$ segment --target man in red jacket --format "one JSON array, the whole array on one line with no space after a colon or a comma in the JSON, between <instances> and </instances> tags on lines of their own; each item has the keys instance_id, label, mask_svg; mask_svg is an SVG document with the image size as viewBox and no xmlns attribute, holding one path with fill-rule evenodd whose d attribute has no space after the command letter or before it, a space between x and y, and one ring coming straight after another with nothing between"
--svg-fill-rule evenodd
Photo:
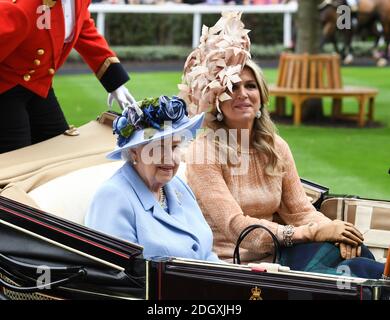
<instances>
[{"instance_id":1,"label":"man in red jacket","mask_svg":"<svg viewBox=\"0 0 390 320\"><path fill-rule=\"evenodd\" d=\"M54 136L64 133L69 127L52 88L53 77L64 62L73 48L77 50L92 70L109 94L110 104L115 98L122 107L128 102L132 103L134 99L124 85L129 79L128 75L116 56L110 49L106 41L98 32L88 10L91 0L0 0L0 153L6 152L48 139Z\"/></svg>"}]
</instances>

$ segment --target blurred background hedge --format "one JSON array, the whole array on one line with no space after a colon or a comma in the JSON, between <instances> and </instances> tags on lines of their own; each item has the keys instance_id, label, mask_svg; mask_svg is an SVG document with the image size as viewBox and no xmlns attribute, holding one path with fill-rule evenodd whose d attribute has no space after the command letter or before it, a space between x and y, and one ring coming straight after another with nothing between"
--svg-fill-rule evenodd
<instances>
[{"instance_id":1,"label":"blurred background hedge","mask_svg":"<svg viewBox=\"0 0 390 320\"><path fill-rule=\"evenodd\" d=\"M192 46L192 32L193 16L188 14L122 14L107 14L106 19L106 38L112 46L135 45L167 45ZM250 14L248 15L243 15L242 19L247 29L251 30L250 35L252 43L261 44L273 44L282 43L283 39L283 15L273 14L264 14L260 15ZM208 26L213 26L220 17L220 14L206 14L202 16L202 23Z\"/></svg>"},{"instance_id":2,"label":"blurred background hedge","mask_svg":"<svg viewBox=\"0 0 390 320\"><path fill-rule=\"evenodd\" d=\"M192 50L191 46L163 45L149 45L135 46L112 46L111 48L114 50L121 61L138 61L142 62L157 61L179 60L184 62L189 54ZM251 44L251 54L254 59L277 59L282 51L286 50L282 44L266 45ZM365 57L370 56L371 43L363 42L356 42L353 44L354 50L354 55L357 57ZM81 58L76 51L72 51L67 61L70 62L80 62ZM325 50L327 52L332 52L332 45L326 45Z\"/></svg>"},{"instance_id":3,"label":"blurred background hedge","mask_svg":"<svg viewBox=\"0 0 390 320\"><path fill-rule=\"evenodd\" d=\"M189 14L175 14L171 15L159 14L107 14L105 36L111 47L122 61L139 61L143 62L156 61L178 60L185 61L192 48L192 22L193 16ZM251 39L251 53L254 59L277 59L282 51L287 50L283 46L283 16L276 14L263 14L259 15L249 14L242 17L246 27L251 30L249 34ZM353 41L354 54L357 57L366 57L371 55L372 39L366 39L369 41ZM211 27L221 16L216 14L202 15L202 23ZM79 62L82 58L73 50L67 62ZM327 44L324 52L333 52L333 45ZM340 49L342 43L338 43Z\"/></svg>"}]
</instances>

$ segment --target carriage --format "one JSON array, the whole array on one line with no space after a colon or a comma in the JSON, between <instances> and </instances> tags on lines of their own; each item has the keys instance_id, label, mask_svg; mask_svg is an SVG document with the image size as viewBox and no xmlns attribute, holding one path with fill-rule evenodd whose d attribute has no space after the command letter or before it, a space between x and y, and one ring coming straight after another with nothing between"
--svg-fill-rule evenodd
<instances>
[{"instance_id":1,"label":"carriage","mask_svg":"<svg viewBox=\"0 0 390 320\"><path fill-rule=\"evenodd\" d=\"M308 272L293 271L273 264L267 269L249 265L215 263L170 257L143 258L141 246L121 240L85 227L83 221L90 201L98 186L122 165L121 161L113 162L106 159L104 155L113 149L116 142L111 129L115 113L105 112L95 120L65 134L31 146L0 155L0 299L25 300L98 299L156 300L183 299L253 300L294 299L390 299L390 281L385 279L371 279L355 278L344 275L330 275ZM326 187L307 181L301 180L307 195L315 206L332 219L342 219L353 223L364 231L366 245L370 248L377 260L385 261L390 240L390 201L365 199L348 195L332 195ZM185 163L180 166L178 174L184 177Z\"/></svg>"}]
</instances>

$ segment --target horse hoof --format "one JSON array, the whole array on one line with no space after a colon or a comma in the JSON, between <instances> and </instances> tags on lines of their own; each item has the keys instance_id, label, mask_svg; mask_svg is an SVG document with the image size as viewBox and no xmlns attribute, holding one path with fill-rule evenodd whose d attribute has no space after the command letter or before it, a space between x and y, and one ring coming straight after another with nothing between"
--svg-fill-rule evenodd
<instances>
[{"instance_id":1,"label":"horse hoof","mask_svg":"<svg viewBox=\"0 0 390 320\"><path fill-rule=\"evenodd\" d=\"M382 58L380 58L377 62L377 66L379 67L383 67L387 65L388 63L388 61L386 59Z\"/></svg>"},{"instance_id":2,"label":"horse hoof","mask_svg":"<svg viewBox=\"0 0 390 320\"><path fill-rule=\"evenodd\" d=\"M349 54L344 58L344 62L343 60L344 64L345 64L347 65L352 63L354 59L352 55L350 54Z\"/></svg>"}]
</instances>

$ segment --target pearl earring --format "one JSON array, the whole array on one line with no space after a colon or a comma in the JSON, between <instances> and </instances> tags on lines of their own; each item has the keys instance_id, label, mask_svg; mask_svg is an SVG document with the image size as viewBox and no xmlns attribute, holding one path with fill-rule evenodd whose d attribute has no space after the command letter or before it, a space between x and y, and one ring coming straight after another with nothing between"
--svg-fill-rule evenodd
<instances>
[{"instance_id":1,"label":"pearl earring","mask_svg":"<svg viewBox=\"0 0 390 320\"><path fill-rule=\"evenodd\" d=\"M219 105L216 106L218 112L217 115L217 120L220 122L223 120L224 116L219 107Z\"/></svg>"},{"instance_id":2,"label":"pearl earring","mask_svg":"<svg viewBox=\"0 0 390 320\"><path fill-rule=\"evenodd\" d=\"M260 119L260 118L262 114L260 110L259 109L256 113L255 117L258 119Z\"/></svg>"}]
</instances>

